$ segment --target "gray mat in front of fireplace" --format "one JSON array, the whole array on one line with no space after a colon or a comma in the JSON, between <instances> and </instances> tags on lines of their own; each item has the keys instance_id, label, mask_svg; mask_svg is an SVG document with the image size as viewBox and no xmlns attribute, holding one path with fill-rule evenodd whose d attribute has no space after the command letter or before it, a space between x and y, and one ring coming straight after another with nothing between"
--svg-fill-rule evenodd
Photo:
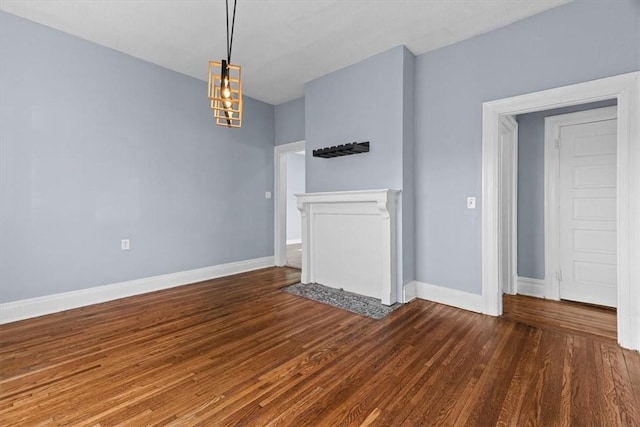
<instances>
[{"instance_id":1,"label":"gray mat in front of fireplace","mask_svg":"<svg viewBox=\"0 0 640 427\"><path fill-rule=\"evenodd\" d=\"M281 288L286 292L339 308L377 320L382 318L401 306L400 302L390 306L383 305L379 299L365 296L317 284L303 284L300 283Z\"/></svg>"}]
</instances>

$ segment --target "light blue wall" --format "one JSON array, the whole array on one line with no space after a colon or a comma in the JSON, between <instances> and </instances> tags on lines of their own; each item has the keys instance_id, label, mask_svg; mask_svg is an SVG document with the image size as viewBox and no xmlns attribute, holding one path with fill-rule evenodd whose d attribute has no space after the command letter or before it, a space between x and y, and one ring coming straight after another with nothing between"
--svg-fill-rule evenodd
<instances>
[{"instance_id":1,"label":"light blue wall","mask_svg":"<svg viewBox=\"0 0 640 427\"><path fill-rule=\"evenodd\" d=\"M307 156L307 191L396 188L415 195L415 210L409 208L411 201L402 200L403 241L415 222L415 275L417 280L480 294L480 198L477 211L465 209L466 196L481 196L481 106L484 101L640 70L640 4L637 0L597 1L578 0L497 30L415 58L415 91L408 91L410 57L401 46L308 83L302 98L274 107L246 97L243 129L235 131L214 126L204 97L205 83L0 12L1 191L0 198L0 302L9 301L273 254L273 205L263 197L273 181L273 144L306 139L308 149L365 140L371 141L371 153L328 160ZM415 152L411 147L411 92L415 97ZM120 252L118 242L124 237L132 238L132 251ZM411 261L404 253L403 268L409 270Z\"/></svg>"},{"instance_id":2,"label":"light blue wall","mask_svg":"<svg viewBox=\"0 0 640 427\"><path fill-rule=\"evenodd\" d=\"M264 192L273 188L274 107L246 97L242 129L228 129L215 126L206 97L205 83L0 11L0 303L231 262L273 255L273 203L264 197ZM131 238L131 251L120 252L121 238Z\"/></svg>"},{"instance_id":3,"label":"light blue wall","mask_svg":"<svg viewBox=\"0 0 640 427\"><path fill-rule=\"evenodd\" d=\"M305 157L303 154L289 153L286 156L287 172L287 203L286 240L297 240L301 239L301 214L297 207L297 199L293 194L301 194L305 192Z\"/></svg>"},{"instance_id":4,"label":"light blue wall","mask_svg":"<svg viewBox=\"0 0 640 427\"><path fill-rule=\"evenodd\" d=\"M275 106L275 145L287 143L300 141L305 139L305 102L304 97L301 97Z\"/></svg>"},{"instance_id":5,"label":"light blue wall","mask_svg":"<svg viewBox=\"0 0 640 427\"><path fill-rule=\"evenodd\" d=\"M414 132L413 68L414 56L402 45L355 64L309 82L305 86L306 136L306 187L308 192L339 191L388 188L402 190L399 206L398 233L400 237L402 251L399 265L402 272L399 282L399 294L403 281L414 279L413 208L413 148ZM326 159L313 157L311 150L358 141L370 141L370 152L362 154Z\"/></svg>"},{"instance_id":6,"label":"light blue wall","mask_svg":"<svg viewBox=\"0 0 640 427\"><path fill-rule=\"evenodd\" d=\"M517 208L518 216L517 220L518 228L518 276L539 279L545 279L544 252L544 151L545 117L616 105L616 99L599 102L520 115L516 117L518 124L518 195Z\"/></svg>"},{"instance_id":7,"label":"light blue wall","mask_svg":"<svg viewBox=\"0 0 640 427\"><path fill-rule=\"evenodd\" d=\"M416 57L415 83L416 145L415 191L416 197L416 280L477 294L481 294L481 122L483 102L633 71L640 69L640 3L636 0L605 1L601 2L577 0L568 4L480 36ZM478 210L466 210L466 196L478 196Z\"/></svg>"},{"instance_id":8,"label":"light blue wall","mask_svg":"<svg viewBox=\"0 0 640 427\"><path fill-rule=\"evenodd\" d=\"M370 141L370 152L366 153L328 159L306 156L307 192L355 190L388 188L401 190L403 181L402 160L403 123L402 110L404 47L400 46L314 80L305 84L305 124L306 150L310 155L314 149L354 142Z\"/></svg>"},{"instance_id":9,"label":"light blue wall","mask_svg":"<svg viewBox=\"0 0 640 427\"><path fill-rule=\"evenodd\" d=\"M403 176L402 201L402 252L403 278L404 282L415 280L415 192L414 181L415 167L414 163L415 143L415 100L414 96L415 86L415 57L408 49L404 48L403 53L403 107L402 116L403 120L402 165Z\"/></svg>"}]
</instances>

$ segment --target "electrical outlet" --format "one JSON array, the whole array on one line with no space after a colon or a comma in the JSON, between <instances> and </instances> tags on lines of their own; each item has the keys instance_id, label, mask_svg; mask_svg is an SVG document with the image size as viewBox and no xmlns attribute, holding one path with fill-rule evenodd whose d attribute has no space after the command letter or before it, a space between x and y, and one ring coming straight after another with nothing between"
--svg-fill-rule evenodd
<instances>
[{"instance_id":1,"label":"electrical outlet","mask_svg":"<svg viewBox=\"0 0 640 427\"><path fill-rule=\"evenodd\" d=\"M265 192L265 198L267 199L271 199L272 196L270 191L266 191L268 192Z\"/></svg>"},{"instance_id":2,"label":"electrical outlet","mask_svg":"<svg viewBox=\"0 0 640 427\"><path fill-rule=\"evenodd\" d=\"M468 197L467 200L467 209L476 209L476 198L474 197Z\"/></svg>"},{"instance_id":3,"label":"electrical outlet","mask_svg":"<svg viewBox=\"0 0 640 427\"><path fill-rule=\"evenodd\" d=\"M121 242L121 249L122 251L126 251L130 250L130 240L128 239L122 239Z\"/></svg>"}]
</instances>

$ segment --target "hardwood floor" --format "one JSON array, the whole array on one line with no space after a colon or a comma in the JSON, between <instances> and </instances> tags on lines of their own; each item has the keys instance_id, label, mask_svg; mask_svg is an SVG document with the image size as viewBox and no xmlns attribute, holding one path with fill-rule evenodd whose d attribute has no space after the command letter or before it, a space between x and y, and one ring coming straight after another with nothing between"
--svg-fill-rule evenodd
<instances>
[{"instance_id":1,"label":"hardwood floor","mask_svg":"<svg viewBox=\"0 0 640 427\"><path fill-rule=\"evenodd\" d=\"M541 328L553 329L560 332L564 331L590 335L613 342L617 342L617 330L616 309L567 301L555 301L519 295L503 295L503 318Z\"/></svg>"},{"instance_id":2,"label":"hardwood floor","mask_svg":"<svg viewBox=\"0 0 640 427\"><path fill-rule=\"evenodd\" d=\"M554 324L535 308L529 313L513 313L541 302L506 298L504 318L494 318L417 299L377 321L278 291L279 287L299 281L299 271L291 268L271 268L0 326L0 425L13 425L181 425L309 426L330 425L428 426L432 425L489 426L493 425L588 426L640 425L640 354L621 349L607 333ZM581 312L570 306L563 309L570 319L565 324L581 324L593 311Z\"/></svg>"}]
</instances>

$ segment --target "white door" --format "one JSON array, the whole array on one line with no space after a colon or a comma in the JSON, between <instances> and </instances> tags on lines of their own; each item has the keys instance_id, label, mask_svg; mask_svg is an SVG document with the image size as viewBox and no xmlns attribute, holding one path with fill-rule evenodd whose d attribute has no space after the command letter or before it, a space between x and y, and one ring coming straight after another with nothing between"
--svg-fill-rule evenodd
<instances>
[{"instance_id":1,"label":"white door","mask_svg":"<svg viewBox=\"0 0 640 427\"><path fill-rule=\"evenodd\" d=\"M617 305L616 202L616 173L617 119L610 119L560 127L559 143L560 177L559 194L560 270L558 279L560 283L560 298L570 300L614 307Z\"/></svg>"}]
</instances>

